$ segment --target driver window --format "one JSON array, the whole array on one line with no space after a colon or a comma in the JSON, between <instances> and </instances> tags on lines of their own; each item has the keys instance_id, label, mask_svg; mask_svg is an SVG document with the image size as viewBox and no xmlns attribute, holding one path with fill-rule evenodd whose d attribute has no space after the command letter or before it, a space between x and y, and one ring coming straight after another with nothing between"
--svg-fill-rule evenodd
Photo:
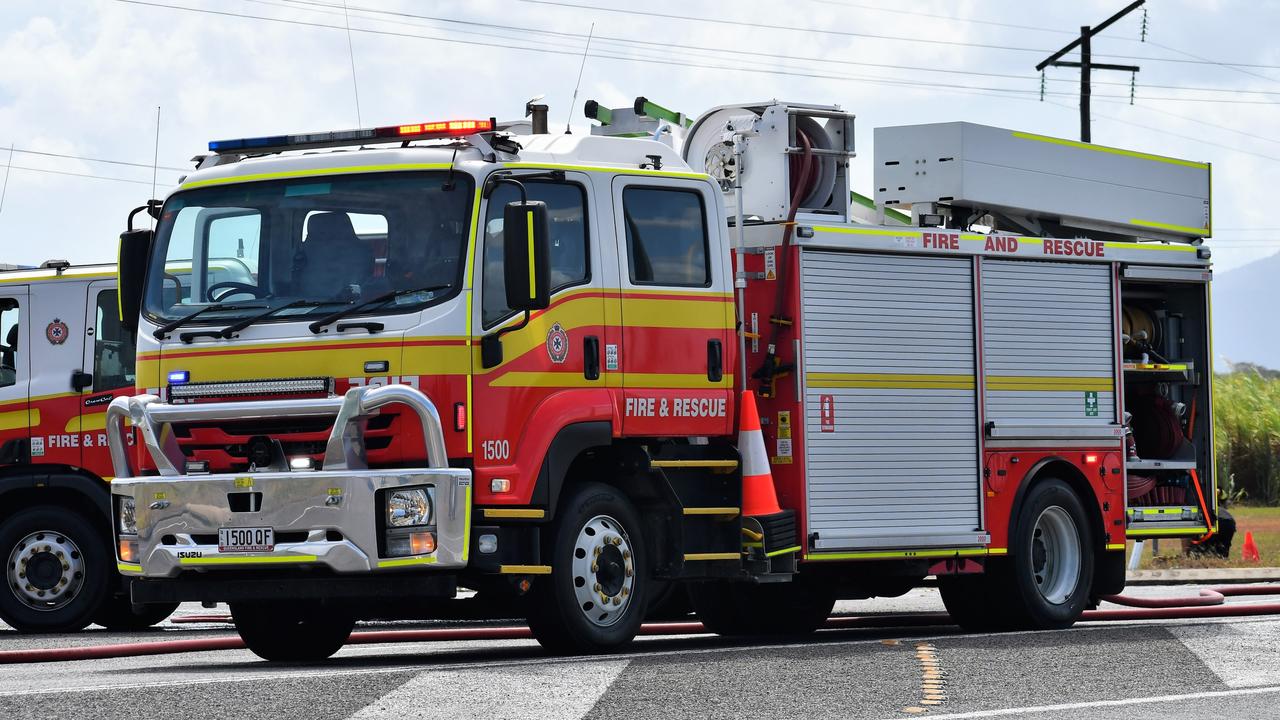
<instances>
[{"instance_id":1,"label":"driver window","mask_svg":"<svg viewBox=\"0 0 1280 720\"><path fill-rule=\"evenodd\" d=\"M116 290L98 292L96 304L96 317L94 341L93 393L135 385L135 334L121 327L118 311Z\"/></svg>"},{"instance_id":2,"label":"driver window","mask_svg":"<svg viewBox=\"0 0 1280 720\"><path fill-rule=\"evenodd\" d=\"M15 385L17 378L17 354L20 350L19 343L21 332L20 327L20 308L16 299L10 298L0 298L0 388Z\"/></svg>"},{"instance_id":3,"label":"driver window","mask_svg":"<svg viewBox=\"0 0 1280 720\"><path fill-rule=\"evenodd\" d=\"M525 185L529 200L541 201L547 204L550 229L550 257L551 293L586 282L589 278L585 202L585 192L579 184L538 181L528 181ZM506 204L521 199L518 189L508 184L498 185L490 197L486 213L483 258L482 324L487 328L514 312L506 305L503 259L503 212Z\"/></svg>"}]
</instances>

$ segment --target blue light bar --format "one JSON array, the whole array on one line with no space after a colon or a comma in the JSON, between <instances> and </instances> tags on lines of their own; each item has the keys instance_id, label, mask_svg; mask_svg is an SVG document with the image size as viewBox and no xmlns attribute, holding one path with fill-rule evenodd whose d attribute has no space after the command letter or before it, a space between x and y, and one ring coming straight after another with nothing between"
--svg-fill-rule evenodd
<instances>
[{"instance_id":1,"label":"blue light bar","mask_svg":"<svg viewBox=\"0 0 1280 720\"><path fill-rule=\"evenodd\" d=\"M264 148L287 144L290 136L270 136L268 137L250 138L214 141L209 142L208 148L212 152L224 152L238 150Z\"/></svg>"},{"instance_id":2,"label":"blue light bar","mask_svg":"<svg viewBox=\"0 0 1280 720\"><path fill-rule=\"evenodd\" d=\"M171 384L183 384L188 382L189 378L189 371L185 370L175 370L169 372L167 375L168 382Z\"/></svg>"}]
</instances>

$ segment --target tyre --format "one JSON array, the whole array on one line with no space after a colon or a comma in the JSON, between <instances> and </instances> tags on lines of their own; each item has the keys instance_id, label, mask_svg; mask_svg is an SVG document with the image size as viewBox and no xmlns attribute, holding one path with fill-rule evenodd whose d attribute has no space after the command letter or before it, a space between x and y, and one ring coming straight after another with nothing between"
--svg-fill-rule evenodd
<instances>
[{"instance_id":1,"label":"tyre","mask_svg":"<svg viewBox=\"0 0 1280 720\"><path fill-rule=\"evenodd\" d=\"M612 652L632 641L646 613L649 591L649 559L638 515L631 502L618 490L607 485L591 483L580 486L562 501L549 542L550 576L536 578L529 595L529 625L539 643L550 652L563 654Z\"/></svg>"},{"instance_id":2,"label":"tyre","mask_svg":"<svg viewBox=\"0 0 1280 720\"><path fill-rule=\"evenodd\" d=\"M178 608L178 603L152 604L141 605L133 604L127 596L113 596L105 599L93 617L93 622L109 630L122 631L132 631L145 630L168 618Z\"/></svg>"},{"instance_id":3,"label":"tyre","mask_svg":"<svg viewBox=\"0 0 1280 720\"><path fill-rule=\"evenodd\" d=\"M690 595L694 609L706 629L717 634L727 636L791 636L808 634L820 627L830 615L836 599L834 591L830 586L798 577L791 582L759 585L746 583L708 582L690 584Z\"/></svg>"},{"instance_id":4,"label":"tyre","mask_svg":"<svg viewBox=\"0 0 1280 720\"><path fill-rule=\"evenodd\" d=\"M1011 529L1007 570L992 577L1008 605L1009 617L1015 627L1026 629L1060 629L1070 627L1078 619L1090 600L1095 561L1095 545L1090 524L1082 503L1070 486L1054 477L1037 482L1028 492Z\"/></svg>"},{"instance_id":5,"label":"tyre","mask_svg":"<svg viewBox=\"0 0 1280 720\"><path fill-rule=\"evenodd\" d=\"M0 588L0 619L22 632L74 632L87 626L106 596L109 578L115 576L105 523L93 523L79 513L57 506L35 506L16 513L0 525L0 556L4 563L5 588Z\"/></svg>"},{"instance_id":6,"label":"tyre","mask_svg":"<svg viewBox=\"0 0 1280 720\"><path fill-rule=\"evenodd\" d=\"M938 578L938 588L945 607L954 622L968 632L994 632L1011 628L1004 579L1007 575L1007 567L1002 567L997 558L988 558L984 574L946 576Z\"/></svg>"},{"instance_id":7,"label":"tyre","mask_svg":"<svg viewBox=\"0 0 1280 720\"><path fill-rule=\"evenodd\" d=\"M250 650L263 659L274 662L306 662L323 660L331 656L345 644L354 626L354 617L348 612L315 604L289 603L232 603L231 612L238 633Z\"/></svg>"}]
</instances>

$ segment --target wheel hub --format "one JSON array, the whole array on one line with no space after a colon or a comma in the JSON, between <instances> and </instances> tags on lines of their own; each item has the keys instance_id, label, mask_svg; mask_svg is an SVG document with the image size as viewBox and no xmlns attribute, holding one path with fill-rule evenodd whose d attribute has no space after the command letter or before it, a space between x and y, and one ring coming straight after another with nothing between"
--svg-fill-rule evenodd
<instances>
[{"instance_id":1,"label":"wheel hub","mask_svg":"<svg viewBox=\"0 0 1280 720\"><path fill-rule=\"evenodd\" d=\"M73 600L84 582L85 562L77 545L68 537L53 531L37 531L20 540L11 551L6 568L6 582L17 598L33 609L44 611L57 610Z\"/></svg>"},{"instance_id":2,"label":"wheel hub","mask_svg":"<svg viewBox=\"0 0 1280 720\"><path fill-rule=\"evenodd\" d=\"M608 627L622 618L630 607L634 591L635 573L633 550L625 528L612 517L601 515L592 518L581 527L574 545L572 568L574 591L578 606L588 620L597 626Z\"/></svg>"},{"instance_id":3,"label":"wheel hub","mask_svg":"<svg viewBox=\"0 0 1280 720\"><path fill-rule=\"evenodd\" d=\"M1058 606L1070 600L1078 585L1082 564L1082 551L1079 533L1074 521L1066 510L1058 506L1051 506L1043 510L1036 521L1031 538L1030 557L1033 576L1038 591L1047 602Z\"/></svg>"}]
</instances>

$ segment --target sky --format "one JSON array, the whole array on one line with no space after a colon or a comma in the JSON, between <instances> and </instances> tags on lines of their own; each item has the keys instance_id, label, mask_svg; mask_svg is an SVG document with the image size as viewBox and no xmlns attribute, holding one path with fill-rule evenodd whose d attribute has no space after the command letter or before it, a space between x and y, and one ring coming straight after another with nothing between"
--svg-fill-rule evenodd
<instances>
[{"instance_id":1,"label":"sky","mask_svg":"<svg viewBox=\"0 0 1280 720\"><path fill-rule=\"evenodd\" d=\"M348 0L345 15L341 0L6 0L0 3L0 263L35 264L54 257L81 263L112 260L128 212L151 196L154 159L157 197L166 194L213 139L476 117L517 118L529 98L545 94L554 131L588 132L581 106L589 98L611 107L629 106L638 94L693 116L716 105L775 99L839 105L857 114L856 186L870 195L873 127L962 120L1078 140L1077 69L1048 69L1043 100L1036 63L1072 39L1082 25L1098 23L1125 5L1123 0L1028 1L1024 0L791 0L787 2L675 0L624 3L617 0ZM1280 44L1275 39L1280 3L1263 0L1150 0L1146 6L1147 42L1140 42L1144 11L1138 9L1093 40L1094 61L1141 65L1130 105L1130 73L1095 71L1093 142L1213 163L1214 259L1220 272L1280 251L1280 218L1271 214L1274 189L1280 187ZM588 33L591 41L576 103L571 102Z\"/></svg>"}]
</instances>

